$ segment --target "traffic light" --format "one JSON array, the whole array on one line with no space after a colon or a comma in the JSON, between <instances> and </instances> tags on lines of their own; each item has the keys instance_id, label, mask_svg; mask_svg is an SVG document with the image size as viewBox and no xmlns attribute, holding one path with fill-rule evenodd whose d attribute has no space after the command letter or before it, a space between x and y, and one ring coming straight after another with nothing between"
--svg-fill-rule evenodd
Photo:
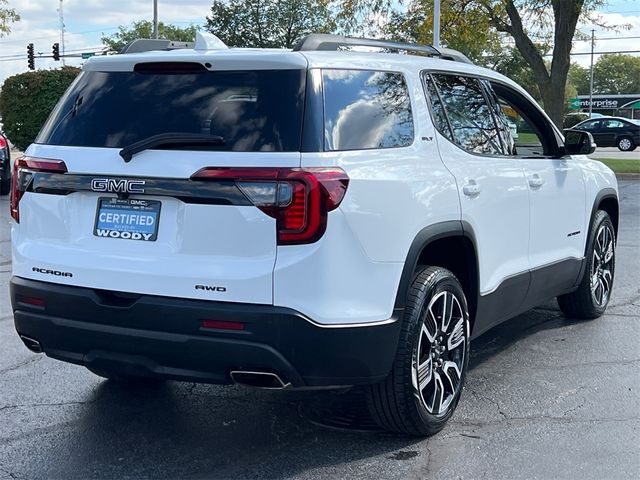
<instances>
[{"instance_id":1,"label":"traffic light","mask_svg":"<svg viewBox=\"0 0 640 480\"><path fill-rule=\"evenodd\" d=\"M34 53L34 45L33 43L29 43L27 47L28 63L28 68L31 70L35 70Z\"/></svg>"},{"instance_id":2,"label":"traffic light","mask_svg":"<svg viewBox=\"0 0 640 480\"><path fill-rule=\"evenodd\" d=\"M54 43L52 46L52 48L53 60L58 61L60 60L60 48L59 43Z\"/></svg>"}]
</instances>

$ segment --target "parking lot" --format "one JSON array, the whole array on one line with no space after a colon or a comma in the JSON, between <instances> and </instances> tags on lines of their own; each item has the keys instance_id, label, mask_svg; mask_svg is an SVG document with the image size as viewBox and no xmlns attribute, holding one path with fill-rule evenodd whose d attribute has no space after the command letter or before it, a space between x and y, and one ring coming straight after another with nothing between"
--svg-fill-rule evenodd
<instances>
[{"instance_id":1,"label":"parking lot","mask_svg":"<svg viewBox=\"0 0 640 480\"><path fill-rule=\"evenodd\" d=\"M459 407L448 427L430 440L401 437L375 431L367 418L352 418L360 400L356 392L264 392L245 388L173 383L155 387L143 385L129 389L98 378L82 368L28 352L14 332L8 290L11 269L8 197L0 198L0 479L45 478L378 478L605 479L640 478L640 180L624 179L620 181L621 213L614 294L606 316L591 322L567 322L553 301L521 316L478 338L472 346L471 367Z\"/></svg>"},{"instance_id":2,"label":"parking lot","mask_svg":"<svg viewBox=\"0 0 640 480\"><path fill-rule=\"evenodd\" d=\"M594 153L588 156L591 158L598 159L625 159L632 160L632 159L640 161L640 150L637 149L633 151L624 152L615 147L598 147Z\"/></svg>"}]
</instances>

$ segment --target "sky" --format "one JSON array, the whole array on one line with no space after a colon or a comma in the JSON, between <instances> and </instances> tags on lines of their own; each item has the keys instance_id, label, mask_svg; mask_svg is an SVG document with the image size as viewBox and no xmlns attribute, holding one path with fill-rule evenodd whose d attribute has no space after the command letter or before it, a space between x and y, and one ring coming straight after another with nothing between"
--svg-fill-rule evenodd
<instances>
[{"instance_id":1,"label":"sky","mask_svg":"<svg viewBox=\"0 0 640 480\"><path fill-rule=\"evenodd\" d=\"M135 21L152 18L153 0L63 0L65 32L65 46L67 52L93 51L101 47L100 36L115 33L119 25L128 25ZM12 25L10 34L0 38L0 85L8 76L27 71L26 46L30 42L35 44L35 51L50 55L52 44L60 40L59 6L61 0L9 0L9 5L21 14L21 21ZM640 50L640 0L611 0L599 13L608 24L630 24L632 29L618 32L608 31L589 25L580 25L579 29L589 35L592 28L596 28L596 38L604 38L596 42L596 51ZM159 19L164 22L185 26L190 24L203 25L213 0L177 0L165 1L159 0ZM36 59L36 68L54 68L62 64L49 59ZM590 52L589 42L577 41L573 53ZM586 67L590 64L589 54L572 58ZM66 64L80 66L82 59L68 59ZM12 59L16 54L22 57L16 60Z\"/></svg>"}]
</instances>

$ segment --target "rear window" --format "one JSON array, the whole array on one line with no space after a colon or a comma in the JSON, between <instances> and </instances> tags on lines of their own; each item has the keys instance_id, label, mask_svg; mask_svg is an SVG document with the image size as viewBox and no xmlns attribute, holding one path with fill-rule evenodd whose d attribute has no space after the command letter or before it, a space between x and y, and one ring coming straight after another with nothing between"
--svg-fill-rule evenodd
<instances>
[{"instance_id":1,"label":"rear window","mask_svg":"<svg viewBox=\"0 0 640 480\"><path fill-rule=\"evenodd\" d=\"M36 139L36 143L88 147L123 147L157 134L173 132L216 135L224 138L224 145L198 146L198 149L237 151L300 151L305 81L305 72L300 70L254 71L225 71L159 72L151 70L144 72L84 72L61 100Z\"/></svg>"}]
</instances>

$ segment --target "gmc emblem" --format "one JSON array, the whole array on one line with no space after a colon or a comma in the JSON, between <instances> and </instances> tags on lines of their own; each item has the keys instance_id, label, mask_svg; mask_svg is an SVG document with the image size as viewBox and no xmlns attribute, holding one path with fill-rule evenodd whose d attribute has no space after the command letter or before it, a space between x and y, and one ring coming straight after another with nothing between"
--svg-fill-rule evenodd
<instances>
[{"instance_id":1,"label":"gmc emblem","mask_svg":"<svg viewBox=\"0 0 640 480\"><path fill-rule=\"evenodd\" d=\"M146 191L143 187L147 181L143 180L112 179L101 178L94 178L91 182L91 190L98 192L106 192L129 193L143 193Z\"/></svg>"}]
</instances>

